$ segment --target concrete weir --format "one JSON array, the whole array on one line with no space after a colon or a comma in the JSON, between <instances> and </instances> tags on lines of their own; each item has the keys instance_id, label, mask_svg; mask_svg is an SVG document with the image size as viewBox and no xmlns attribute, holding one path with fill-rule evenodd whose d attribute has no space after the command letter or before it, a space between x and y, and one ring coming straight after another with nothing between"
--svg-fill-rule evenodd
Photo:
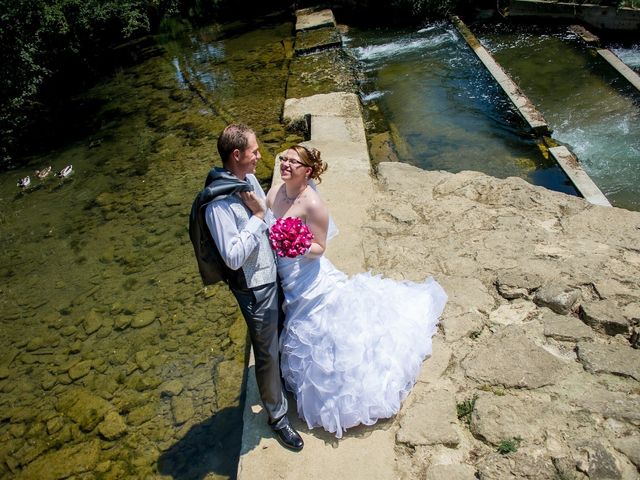
<instances>
[{"instance_id":1,"label":"concrete weir","mask_svg":"<svg viewBox=\"0 0 640 480\"><path fill-rule=\"evenodd\" d=\"M296 37L294 50L297 55L301 55L314 52L320 50L339 47L342 45L342 38L336 27L335 19L332 11L328 9L320 10L309 8L296 11L297 20L296 23Z\"/></svg>"},{"instance_id":2,"label":"concrete weir","mask_svg":"<svg viewBox=\"0 0 640 480\"><path fill-rule=\"evenodd\" d=\"M458 16L452 16L452 21L469 46L475 53L509 98L528 125L530 129L539 135L551 134L549 128L543 116L522 92L516 84L493 58L489 52L482 46L475 36Z\"/></svg>"},{"instance_id":3,"label":"concrete weir","mask_svg":"<svg viewBox=\"0 0 640 480\"><path fill-rule=\"evenodd\" d=\"M357 95L350 93L333 93L286 100L283 116L287 122L311 116L311 139L305 144L319 149L329 168L318 188L340 230L339 234L329 245L327 255L338 268L350 274L365 271L362 229L367 218L368 199L375 194L362 115ZM246 480L269 478L289 479L350 478L395 478L395 433L392 429L359 427L350 429L351 434L337 442L333 435L318 428L309 431L299 420L292 401L289 416L293 423L299 430L305 442L304 450L296 454L280 446L267 425L266 415L261 406L252 363L249 368L243 418L243 434L237 479ZM274 174L274 185L280 181Z\"/></svg>"},{"instance_id":4,"label":"concrete weir","mask_svg":"<svg viewBox=\"0 0 640 480\"><path fill-rule=\"evenodd\" d=\"M549 151L553 157L579 191L584 198L592 204L604 206L611 206L609 201L582 168L577 159L566 147L562 146L549 148Z\"/></svg>"},{"instance_id":5,"label":"concrete weir","mask_svg":"<svg viewBox=\"0 0 640 480\"><path fill-rule=\"evenodd\" d=\"M623 62L614 53L607 49L598 49L597 51L599 55L611 65L621 75L627 80L640 92L640 76L630 68Z\"/></svg>"},{"instance_id":6,"label":"concrete weir","mask_svg":"<svg viewBox=\"0 0 640 480\"><path fill-rule=\"evenodd\" d=\"M485 48L481 45L479 41L459 17L453 16L452 21L469 46L475 53L504 91L534 133L542 137L544 143L548 143L545 139L552 133L542 115ZM576 156L565 147L558 147L554 146L548 149L552 156L567 175L575 187L586 200L597 205L612 206L581 166Z\"/></svg>"}]
</instances>

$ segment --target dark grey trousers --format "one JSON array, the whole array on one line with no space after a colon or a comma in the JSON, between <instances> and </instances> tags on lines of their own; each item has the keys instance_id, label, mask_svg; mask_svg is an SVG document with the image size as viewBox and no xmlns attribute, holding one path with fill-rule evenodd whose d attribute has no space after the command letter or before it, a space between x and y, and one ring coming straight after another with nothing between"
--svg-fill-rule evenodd
<instances>
[{"instance_id":1,"label":"dark grey trousers","mask_svg":"<svg viewBox=\"0 0 640 480\"><path fill-rule=\"evenodd\" d=\"M269 416L269 423L273 423L280 419L284 419L287 412L287 401L284 394L280 371L279 358L279 323L284 320L284 314L280 307L278 283L273 283L249 289L242 289L230 288L237 300L248 327L255 358L255 370L258 387L262 402Z\"/></svg>"}]
</instances>

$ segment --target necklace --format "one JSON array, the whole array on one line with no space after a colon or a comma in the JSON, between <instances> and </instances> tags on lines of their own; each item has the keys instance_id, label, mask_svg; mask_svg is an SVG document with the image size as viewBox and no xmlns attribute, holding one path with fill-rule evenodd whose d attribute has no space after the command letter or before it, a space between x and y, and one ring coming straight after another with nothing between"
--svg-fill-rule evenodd
<instances>
[{"instance_id":1,"label":"necklace","mask_svg":"<svg viewBox=\"0 0 640 480\"><path fill-rule=\"evenodd\" d=\"M301 190L299 191L297 195L296 195L292 198L288 196L286 191L286 187L283 187L283 192L285 199L286 202L291 204L306 190L307 186L306 184L305 187Z\"/></svg>"}]
</instances>

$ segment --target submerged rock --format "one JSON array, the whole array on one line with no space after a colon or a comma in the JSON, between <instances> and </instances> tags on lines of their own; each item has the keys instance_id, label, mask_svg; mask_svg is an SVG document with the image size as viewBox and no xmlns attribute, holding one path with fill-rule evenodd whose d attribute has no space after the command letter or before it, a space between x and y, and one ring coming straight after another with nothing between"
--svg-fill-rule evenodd
<instances>
[{"instance_id":1,"label":"submerged rock","mask_svg":"<svg viewBox=\"0 0 640 480\"><path fill-rule=\"evenodd\" d=\"M41 337L35 337L31 339L27 343L26 347L26 351L28 352L32 352L40 349L46 346L47 342L45 338Z\"/></svg>"},{"instance_id":2,"label":"submerged rock","mask_svg":"<svg viewBox=\"0 0 640 480\"><path fill-rule=\"evenodd\" d=\"M87 335L90 335L100 329L102 325L103 320L99 313L98 314L95 310L91 310L84 319L83 324L84 329Z\"/></svg>"},{"instance_id":3,"label":"submerged rock","mask_svg":"<svg viewBox=\"0 0 640 480\"><path fill-rule=\"evenodd\" d=\"M108 440L113 440L122 436L127 430L126 422L117 412L113 411L107 414L102 422L98 426L98 430L102 437Z\"/></svg>"},{"instance_id":4,"label":"submerged rock","mask_svg":"<svg viewBox=\"0 0 640 480\"><path fill-rule=\"evenodd\" d=\"M69 369L68 373L70 378L74 381L83 377L87 375L91 371L92 365L92 360L84 360L86 361L81 361L76 364Z\"/></svg>"},{"instance_id":5,"label":"submerged rock","mask_svg":"<svg viewBox=\"0 0 640 480\"><path fill-rule=\"evenodd\" d=\"M175 396L171 398L171 409L173 416L175 425L181 425L185 423L191 419L195 413L193 406L193 400L189 397L179 396Z\"/></svg>"},{"instance_id":6,"label":"submerged rock","mask_svg":"<svg viewBox=\"0 0 640 480\"><path fill-rule=\"evenodd\" d=\"M136 314L131 322L131 327L136 328L142 328L147 326L154 322L157 316L156 312L150 310L146 310Z\"/></svg>"},{"instance_id":7,"label":"submerged rock","mask_svg":"<svg viewBox=\"0 0 640 480\"><path fill-rule=\"evenodd\" d=\"M128 414L127 418L127 422L133 426L137 426L145 423L155 417L157 414L155 405L151 403L142 406L134 409Z\"/></svg>"},{"instance_id":8,"label":"submerged rock","mask_svg":"<svg viewBox=\"0 0 640 480\"><path fill-rule=\"evenodd\" d=\"M47 432L51 435L57 432L64 426L64 422L61 416L56 416L48 420L46 424Z\"/></svg>"},{"instance_id":9,"label":"submerged rock","mask_svg":"<svg viewBox=\"0 0 640 480\"><path fill-rule=\"evenodd\" d=\"M58 403L58 410L78 424L83 431L91 431L102 421L108 412L114 410L114 407L106 400L98 396L83 389L70 389L61 397Z\"/></svg>"},{"instance_id":10,"label":"submerged rock","mask_svg":"<svg viewBox=\"0 0 640 480\"><path fill-rule=\"evenodd\" d=\"M114 324L114 328L117 330L123 330L125 329L131 324L132 320L131 316L127 315L119 315L115 320Z\"/></svg>"},{"instance_id":11,"label":"submerged rock","mask_svg":"<svg viewBox=\"0 0 640 480\"><path fill-rule=\"evenodd\" d=\"M160 387L160 391L162 396L177 396L183 391L184 387L183 383L179 380L175 379L165 383Z\"/></svg>"}]
</instances>

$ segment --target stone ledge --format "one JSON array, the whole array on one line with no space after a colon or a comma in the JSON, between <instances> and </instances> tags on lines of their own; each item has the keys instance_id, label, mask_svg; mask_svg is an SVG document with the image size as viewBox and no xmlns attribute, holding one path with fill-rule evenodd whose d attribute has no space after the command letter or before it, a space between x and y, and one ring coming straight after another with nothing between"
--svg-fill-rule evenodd
<instances>
[{"instance_id":1,"label":"stone ledge","mask_svg":"<svg viewBox=\"0 0 640 480\"><path fill-rule=\"evenodd\" d=\"M328 9L318 10L314 8L308 8L304 9L296 10L296 31L310 30L329 26L336 28L336 22L332 10Z\"/></svg>"}]
</instances>

